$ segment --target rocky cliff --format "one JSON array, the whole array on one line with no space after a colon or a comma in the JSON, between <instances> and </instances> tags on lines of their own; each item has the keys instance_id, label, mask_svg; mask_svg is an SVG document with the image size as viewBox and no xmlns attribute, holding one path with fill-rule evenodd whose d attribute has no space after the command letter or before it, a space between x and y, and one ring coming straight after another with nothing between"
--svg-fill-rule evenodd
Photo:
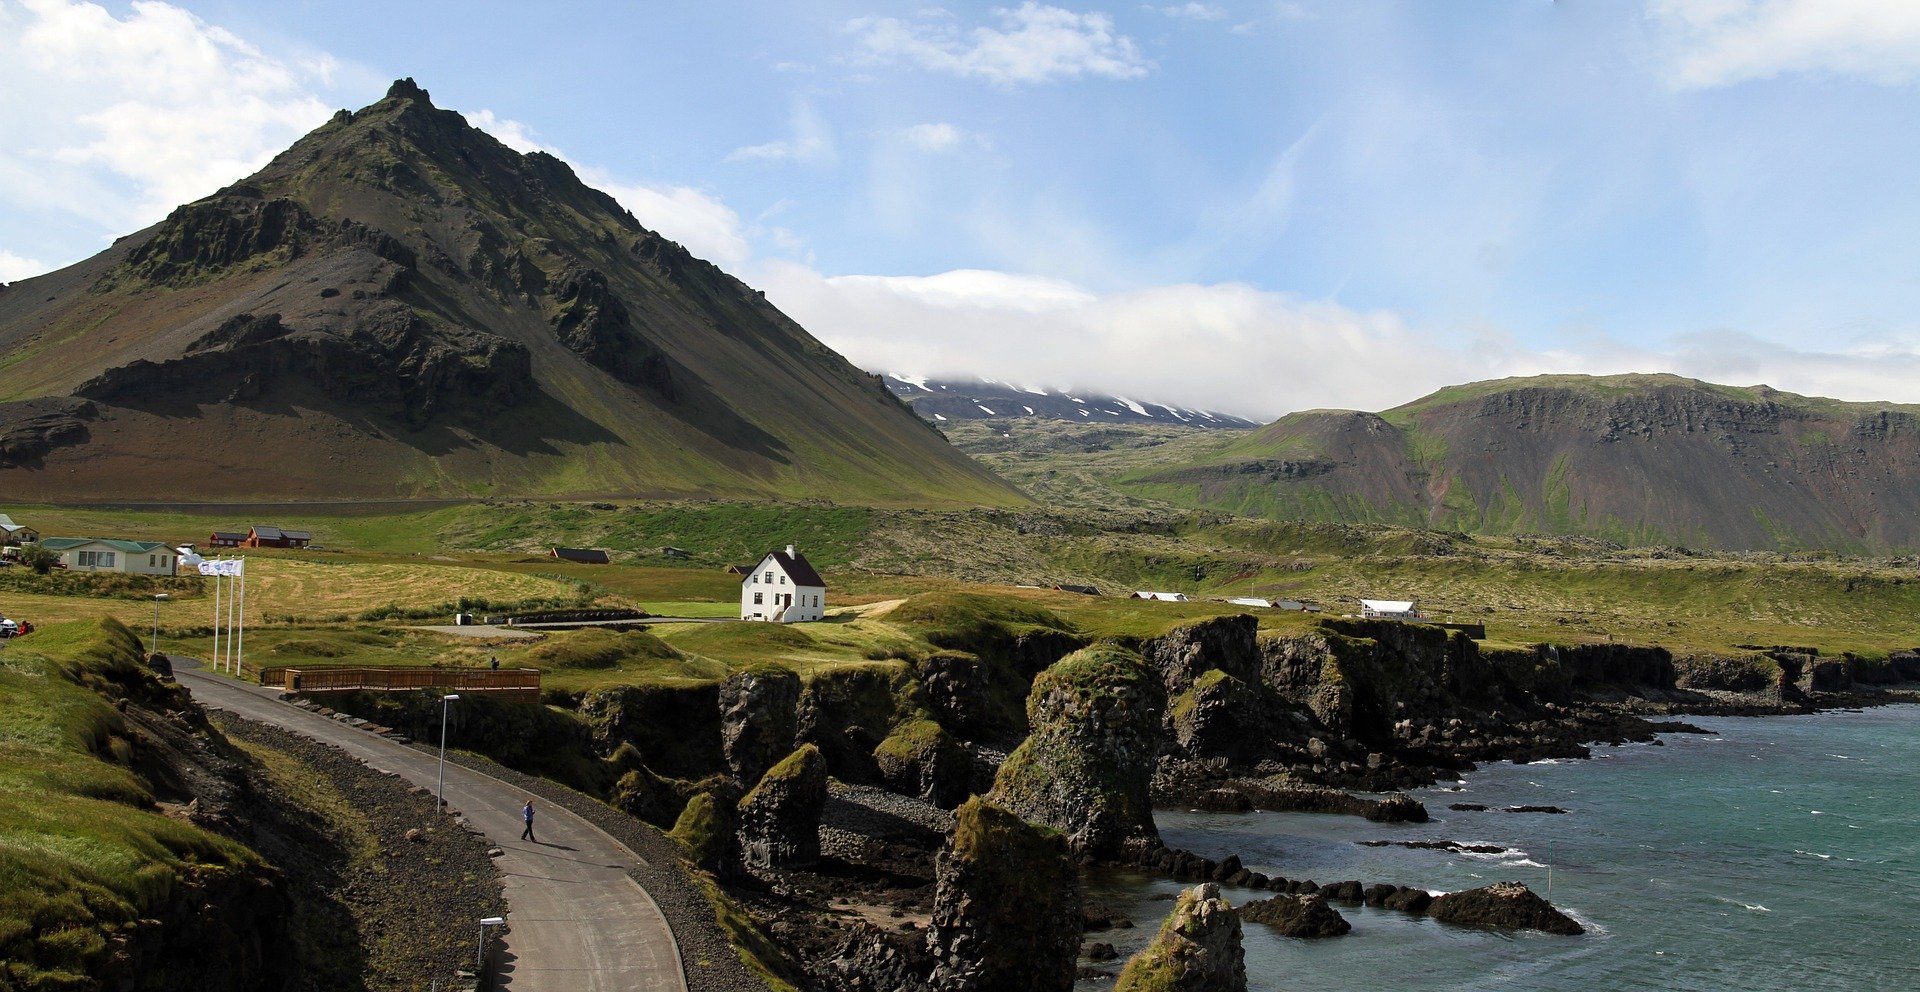
<instances>
[{"instance_id":1,"label":"rocky cliff","mask_svg":"<svg viewBox=\"0 0 1920 992\"><path fill-rule=\"evenodd\" d=\"M1018 816L975 797L956 810L952 832L937 861L936 894L927 945L937 963L930 985L941 992L1063 992L1073 987L1082 925L1081 881L1065 839L1057 833L1022 821Z\"/></svg>"},{"instance_id":2,"label":"rocky cliff","mask_svg":"<svg viewBox=\"0 0 1920 992\"><path fill-rule=\"evenodd\" d=\"M1287 519L1383 522L1470 532L1585 535L1637 544L1679 544L1730 549L1832 548L1856 552L1920 548L1920 407L1800 397L1763 386L1738 388L1661 375L1603 377L1547 376L1456 386L1379 414L1324 410L1293 414L1190 464L1152 468L1129 477L1129 488L1183 503Z\"/></svg>"}]
</instances>

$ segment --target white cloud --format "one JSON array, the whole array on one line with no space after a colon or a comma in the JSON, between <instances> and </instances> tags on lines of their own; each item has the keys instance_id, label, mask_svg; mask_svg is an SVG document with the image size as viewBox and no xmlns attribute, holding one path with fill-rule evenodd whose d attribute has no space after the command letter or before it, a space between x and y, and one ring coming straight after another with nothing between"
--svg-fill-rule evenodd
<instances>
[{"instance_id":1,"label":"white cloud","mask_svg":"<svg viewBox=\"0 0 1920 992\"><path fill-rule=\"evenodd\" d=\"M1391 311L1363 311L1238 284L1157 286L1103 295L1062 280L992 271L958 270L925 277L827 276L795 263L774 262L759 266L754 278L779 306L856 364L871 370L1080 386L1157 402L1270 419L1295 410L1325 407L1377 410L1399 405L1446 385L1510 376L1571 372L1597 374L1666 371L1734 385L1766 384L1807 395L1920 402L1920 348L1912 342L1865 342L1824 352L1808 352L1730 332L1688 336L1659 349L1636 348L1593 337L1576 349L1532 350L1499 333L1449 334L1410 325Z\"/></svg>"},{"instance_id":2,"label":"white cloud","mask_svg":"<svg viewBox=\"0 0 1920 992\"><path fill-rule=\"evenodd\" d=\"M1086 77L1125 79L1144 77L1153 67L1130 37L1117 33L1112 18L1104 13L1080 13L1027 0L1019 8L995 10L998 27L980 26L964 33L954 26L924 18L914 22L888 17L858 18L847 23L847 31L857 37L867 59L885 63L904 62L962 77L978 78L1000 87Z\"/></svg>"},{"instance_id":3,"label":"white cloud","mask_svg":"<svg viewBox=\"0 0 1920 992\"><path fill-rule=\"evenodd\" d=\"M527 154L537 151L556 154L552 149L540 143L531 127L517 120L500 118L488 108L475 112L462 114L470 125L488 133L511 149L522 154Z\"/></svg>"},{"instance_id":4,"label":"white cloud","mask_svg":"<svg viewBox=\"0 0 1920 992\"><path fill-rule=\"evenodd\" d=\"M1211 21L1224 19L1227 15L1225 9L1216 4L1196 2L1189 2L1182 5L1165 6L1158 8L1159 12L1168 17L1188 20Z\"/></svg>"},{"instance_id":5,"label":"white cloud","mask_svg":"<svg viewBox=\"0 0 1920 992\"><path fill-rule=\"evenodd\" d=\"M21 0L0 4L0 132L8 136L0 146L1 196L27 208L65 210L117 231L154 222L177 204L202 197L253 171L299 135L324 122L331 111L310 89L329 80L338 65L326 56L281 60L174 5L136 1L122 18L95 4L58 0Z\"/></svg>"},{"instance_id":6,"label":"white cloud","mask_svg":"<svg viewBox=\"0 0 1920 992\"><path fill-rule=\"evenodd\" d=\"M34 259L26 258L5 250L0 250L0 285L48 272L50 267Z\"/></svg>"},{"instance_id":7,"label":"white cloud","mask_svg":"<svg viewBox=\"0 0 1920 992\"><path fill-rule=\"evenodd\" d=\"M590 184L613 196L645 226L679 242L695 255L735 272L750 260L752 252L746 230L738 214L720 200L702 191L686 186L654 186L614 182L596 170L583 170L582 175Z\"/></svg>"},{"instance_id":8,"label":"white cloud","mask_svg":"<svg viewBox=\"0 0 1920 992\"><path fill-rule=\"evenodd\" d=\"M903 129L900 133L902 138L911 146L921 151L937 153L951 149L961 143L965 136L961 130L948 123L922 123Z\"/></svg>"},{"instance_id":9,"label":"white cloud","mask_svg":"<svg viewBox=\"0 0 1920 992\"><path fill-rule=\"evenodd\" d=\"M1669 81L1678 88L1713 88L1792 72L1856 77L1883 84L1905 84L1920 78L1920 4L1909 0L1648 0L1646 13L1660 35Z\"/></svg>"},{"instance_id":10,"label":"white cloud","mask_svg":"<svg viewBox=\"0 0 1920 992\"><path fill-rule=\"evenodd\" d=\"M810 105L804 101L797 101L790 117L791 137L766 143L735 149L724 158L728 162L751 161L790 161L802 164L827 164L836 160L836 151L831 132Z\"/></svg>"}]
</instances>

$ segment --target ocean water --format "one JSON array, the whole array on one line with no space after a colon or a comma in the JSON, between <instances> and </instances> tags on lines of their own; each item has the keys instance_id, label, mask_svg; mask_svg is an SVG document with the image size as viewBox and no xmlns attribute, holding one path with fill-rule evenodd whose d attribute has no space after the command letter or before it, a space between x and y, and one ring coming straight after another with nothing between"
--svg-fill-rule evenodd
<instances>
[{"instance_id":1,"label":"ocean water","mask_svg":"<svg viewBox=\"0 0 1920 992\"><path fill-rule=\"evenodd\" d=\"M1335 905L1354 927L1349 935L1318 942L1282 938L1257 923L1244 925L1250 989L1296 991L1366 989L1689 990L1920 989L1920 705L1794 717L1692 719L1716 735L1665 735L1661 745L1596 746L1594 759L1488 766L1455 787L1420 790L1434 823L1378 825L1354 817L1285 813L1217 814L1160 812L1156 818L1166 843L1217 859L1234 852L1257 871L1326 883L1352 879L1453 891L1513 879L1546 894L1589 928L1583 937L1477 932L1391 911ZM1131 916L1138 928L1096 935L1129 955L1152 935L1180 884L1122 872L1092 879L1088 896ZM1497 856L1357 845L1369 840L1447 840L1503 848ZM1454 803L1563 806L1566 815L1450 811ZM1236 904L1271 894L1230 888L1222 894Z\"/></svg>"}]
</instances>

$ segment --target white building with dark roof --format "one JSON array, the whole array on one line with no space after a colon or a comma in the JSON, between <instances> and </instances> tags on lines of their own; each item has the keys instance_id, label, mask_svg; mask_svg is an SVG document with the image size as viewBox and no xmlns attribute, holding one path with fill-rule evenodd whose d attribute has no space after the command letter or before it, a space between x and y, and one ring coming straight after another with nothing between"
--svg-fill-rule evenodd
<instances>
[{"instance_id":1,"label":"white building with dark roof","mask_svg":"<svg viewBox=\"0 0 1920 992\"><path fill-rule=\"evenodd\" d=\"M788 623L820 620L824 618L825 582L803 555L799 554L792 544L783 551L770 552L744 576L741 588L741 619Z\"/></svg>"}]
</instances>

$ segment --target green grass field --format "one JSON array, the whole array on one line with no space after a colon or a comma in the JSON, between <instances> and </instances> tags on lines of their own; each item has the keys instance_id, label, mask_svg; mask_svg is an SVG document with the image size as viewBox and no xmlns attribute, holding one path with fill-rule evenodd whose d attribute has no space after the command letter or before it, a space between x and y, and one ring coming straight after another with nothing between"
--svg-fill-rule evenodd
<instances>
[{"instance_id":1,"label":"green grass field","mask_svg":"<svg viewBox=\"0 0 1920 992\"><path fill-rule=\"evenodd\" d=\"M1681 651L1727 651L1740 644L1797 644L1876 655L1920 645L1920 577L1911 561L1854 559L1832 554L1706 554L1677 549L1631 549L1596 541L1467 536L1387 527L1285 523L1158 509L1080 513L902 511L712 503L670 504L475 504L383 514L273 517L285 525L310 527L330 546L320 551L254 553L249 618L261 639L274 627L307 630L294 640L315 641L326 628L389 639L356 647L357 657L406 663L465 662L491 652L466 642L391 634L413 624L442 623L462 599L492 604L587 603L689 617L732 617L739 586L722 564L755 560L764 549L797 542L829 577L829 607L862 606L963 589L1047 602L1089 636L1146 636L1183 620L1242 609L1219 602L1159 603L1123 599L1131 589L1182 591L1200 600L1252 595L1318 601L1330 615L1357 611L1359 598L1415 599L1436 618L1484 623L1493 639L1509 643L1615 641L1662 644ZM698 661L732 666L758 657L806 667L859 660L897 648L885 620L849 619L812 628L804 644L759 640L782 635L660 628L659 636ZM152 625L152 603L138 599L53 594L11 577L0 585L0 612L35 620L116 618L141 631ZM21 508L13 514L50 531L68 525L126 536L180 536L233 515ZM187 597L161 607L162 644L210 624L211 602ZM554 544L609 547L617 561L605 566L564 563L536 552ZM1015 586L1092 583L1108 594L1095 599ZM1283 628L1311 621L1300 614L1262 612L1263 624ZM324 661L258 638L250 643L306 664ZM573 684L599 684L618 676L602 669L566 676ZM674 562L653 552L668 545L687 549L696 561Z\"/></svg>"}]
</instances>

